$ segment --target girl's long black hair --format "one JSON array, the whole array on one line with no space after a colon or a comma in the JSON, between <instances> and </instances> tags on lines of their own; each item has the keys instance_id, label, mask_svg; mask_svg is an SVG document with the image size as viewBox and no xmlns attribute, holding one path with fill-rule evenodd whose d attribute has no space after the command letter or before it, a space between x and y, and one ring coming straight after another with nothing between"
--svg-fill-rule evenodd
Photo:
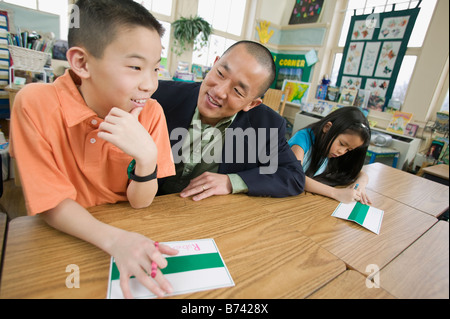
<instances>
[{"instance_id":1,"label":"girl's long black hair","mask_svg":"<svg viewBox=\"0 0 450 319\"><path fill-rule=\"evenodd\" d=\"M306 176L313 178L322 183L332 186L343 185L347 185L355 181L363 166L370 141L371 133L368 121L366 117L358 107L343 107L329 114L318 122L312 124L307 127L311 129L310 134L315 137L311 150L310 166L306 172ZM334 158L329 158L327 167L323 173L314 177L314 173L318 170L327 156L334 141L339 134L355 134L360 136L363 141L363 145L341 156ZM333 124L326 134L324 132L324 127L329 121Z\"/></svg>"}]
</instances>

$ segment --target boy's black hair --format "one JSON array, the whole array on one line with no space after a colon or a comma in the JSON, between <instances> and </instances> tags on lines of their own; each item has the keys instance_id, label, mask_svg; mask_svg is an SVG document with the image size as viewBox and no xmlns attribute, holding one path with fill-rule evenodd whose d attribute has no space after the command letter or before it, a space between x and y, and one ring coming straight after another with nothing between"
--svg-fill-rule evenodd
<instances>
[{"instance_id":1,"label":"boy's black hair","mask_svg":"<svg viewBox=\"0 0 450 319\"><path fill-rule=\"evenodd\" d=\"M363 166L370 141L371 133L370 127L367 119L360 109L356 107L343 107L329 114L318 122L312 124L307 127L311 129L311 139L314 135L314 142L311 149L310 165L308 169L305 173L305 175L330 186L347 185L355 181ZM335 158L329 158L327 167L323 173L314 177L314 173L318 170L326 158L332 144L339 134L352 134L360 136L363 141L363 145L340 156ZM323 128L329 121L333 124L326 134L323 132Z\"/></svg>"},{"instance_id":2,"label":"boy's black hair","mask_svg":"<svg viewBox=\"0 0 450 319\"><path fill-rule=\"evenodd\" d=\"M226 50L222 56L224 56L229 52L236 46L244 45L246 49L258 62L260 64L266 68L269 73L269 76L260 90L258 96L259 97L263 96L264 94L272 84L275 79L276 73L276 67L274 62L273 57L269 50L264 46L257 42L247 40L243 40L237 42L232 45Z\"/></svg>"},{"instance_id":3,"label":"boy's black hair","mask_svg":"<svg viewBox=\"0 0 450 319\"><path fill-rule=\"evenodd\" d=\"M165 31L161 24L156 20L150 12L141 5L132 0L78 0L75 5L77 8L73 10L74 14L79 14L79 19L77 24L69 28L68 39L69 48L76 46L83 47L96 58L102 57L104 50L115 38L118 32L125 29L140 26L157 31L161 38Z\"/></svg>"}]
</instances>

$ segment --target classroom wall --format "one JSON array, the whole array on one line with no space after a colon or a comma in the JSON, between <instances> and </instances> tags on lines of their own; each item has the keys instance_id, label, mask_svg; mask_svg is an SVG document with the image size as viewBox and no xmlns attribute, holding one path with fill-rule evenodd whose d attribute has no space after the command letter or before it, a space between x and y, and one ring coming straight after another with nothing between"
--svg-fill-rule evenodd
<instances>
[{"instance_id":1,"label":"classroom wall","mask_svg":"<svg viewBox=\"0 0 450 319\"><path fill-rule=\"evenodd\" d=\"M317 23L313 24L307 24L289 25L292 10L297 0L282 0L278 1L268 0L260 0L255 21L255 27L262 21L269 21L271 24L270 30L274 30L274 35L265 46L274 52L289 54L304 54L311 50L315 50L319 60L312 68L311 77L310 82L315 86L319 83L324 74L328 74L330 72L333 60L333 56L327 48L336 45L339 37L342 23L339 19L339 12L345 10L347 1L345 0L325 1L322 13ZM283 115L293 123L296 114L299 110L299 106L287 104ZM252 39L258 41L259 39L258 33L254 31ZM308 101L312 102L314 94L310 94Z\"/></svg>"},{"instance_id":2,"label":"classroom wall","mask_svg":"<svg viewBox=\"0 0 450 319\"><path fill-rule=\"evenodd\" d=\"M288 17L286 17L286 13L290 14L296 0L279 0L275 1L271 0L260 0L260 11L257 18L261 20L265 20L278 25L287 25Z\"/></svg>"},{"instance_id":3,"label":"classroom wall","mask_svg":"<svg viewBox=\"0 0 450 319\"><path fill-rule=\"evenodd\" d=\"M448 59L449 35L449 0L438 0L424 43L422 48L412 49L411 53L419 53L420 55L416 63L415 70L411 79L403 106L402 111L414 113L413 121L423 128L428 120L435 120L435 114L440 108L448 88L448 71L449 63ZM310 47L316 49L320 61L315 65L311 81L313 85L318 84L323 75L330 72L335 51L328 49L337 47L344 16L343 12L346 8L347 0L338 0L334 1L326 1L320 20L315 25L326 28L326 33L321 44L311 43ZM290 15L296 0L280 0L276 1L266 0L260 0L260 7L255 20L268 20L277 28L286 30L294 28L300 37L313 26L308 25L298 27L288 26ZM377 126L386 127L393 115L387 113L371 111L371 117L379 123ZM300 43L298 47L292 47L283 49L300 51L308 49L308 45ZM276 45L269 43L269 48L276 49ZM313 102L314 98L310 95L309 101Z\"/></svg>"}]
</instances>

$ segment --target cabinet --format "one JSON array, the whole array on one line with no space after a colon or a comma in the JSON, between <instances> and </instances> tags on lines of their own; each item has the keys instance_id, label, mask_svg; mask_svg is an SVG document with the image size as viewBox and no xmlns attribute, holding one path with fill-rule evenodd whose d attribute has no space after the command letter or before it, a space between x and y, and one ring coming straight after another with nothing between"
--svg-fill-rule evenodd
<instances>
[{"instance_id":1,"label":"cabinet","mask_svg":"<svg viewBox=\"0 0 450 319\"><path fill-rule=\"evenodd\" d=\"M419 149L421 143L421 139L401 135L389 132L385 130L377 128L372 128L372 130L385 134L392 136L392 144L388 147L398 150L400 154L398 159L396 168L402 169L405 164L407 165L414 160L415 156ZM296 115L293 130L293 134L299 130L311 124L320 120L323 116L317 114L313 114L302 111L299 111Z\"/></svg>"}]
</instances>

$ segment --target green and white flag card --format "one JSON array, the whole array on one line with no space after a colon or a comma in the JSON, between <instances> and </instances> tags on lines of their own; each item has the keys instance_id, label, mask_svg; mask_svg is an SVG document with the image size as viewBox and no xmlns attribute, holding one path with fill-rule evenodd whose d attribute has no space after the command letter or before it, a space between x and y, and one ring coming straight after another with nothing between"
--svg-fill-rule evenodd
<instances>
[{"instance_id":1,"label":"green and white flag card","mask_svg":"<svg viewBox=\"0 0 450 319\"><path fill-rule=\"evenodd\" d=\"M367 205L362 204L359 202L355 202L347 204L340 203L331 216L355 222L367 229L377 234L379 234L384 213L385 212L381 210Z\"/></svg>"},{"instance_id":2,"label":"green and white flag card","mask_svg":"<svg viewBox=\"0 0 450 319\"><path fill-rule=\"evenodd\" d=\"M173 295L189 293L200 291L235 286L233 280L225 264L213 239L201 239L200 240L169 242L162 243L178 250L180 252L175 256L164 256L168 262L168 266L161 271L171 284L173 288ZM120 274L116 265L113 257L111 257L111 262L109 280L108 286L107 299L122 299L123 295L120 286ZM137 278L131 277L129 281L130 290L134 298L157 298L154 294L138 282Z\"/></svg>"}]
</instances>

